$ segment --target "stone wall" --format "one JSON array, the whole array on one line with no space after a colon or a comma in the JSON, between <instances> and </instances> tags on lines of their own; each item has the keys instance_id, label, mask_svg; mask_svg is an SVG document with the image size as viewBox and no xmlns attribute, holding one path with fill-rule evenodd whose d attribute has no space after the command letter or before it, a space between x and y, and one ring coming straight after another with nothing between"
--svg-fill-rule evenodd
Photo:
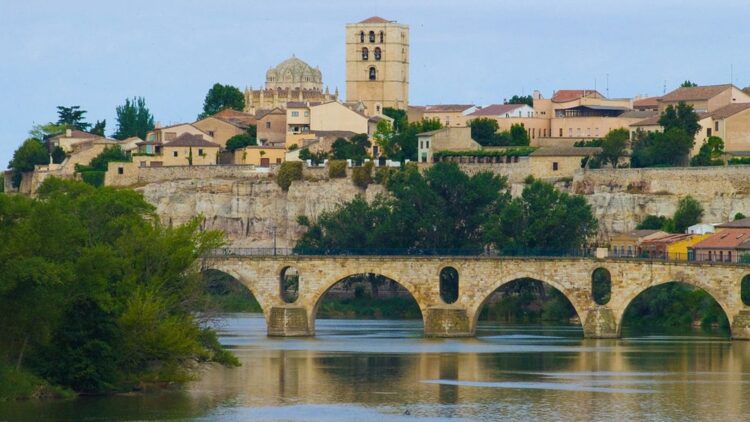
<instances>
[{"instance_id":1,"label":"stone wall","mask_svg":"<svg viewBox=\"0 0 750 422\"><path fill-rule=\"evenodd\" d=\"M460 163L459 168L467 174L472 175L483 171L487 171L508 178L508 184L518 183L522 183L527 176L531 174L530 157L519 157L518 162L514 163Z\"/></svg>"}]
</instances>

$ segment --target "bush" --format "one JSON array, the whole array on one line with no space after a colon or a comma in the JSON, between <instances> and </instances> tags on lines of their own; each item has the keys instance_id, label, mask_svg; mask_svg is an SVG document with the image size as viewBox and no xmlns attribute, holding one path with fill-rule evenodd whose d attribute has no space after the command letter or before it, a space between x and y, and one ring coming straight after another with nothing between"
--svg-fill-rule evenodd
<instances>
[{"instance_id":1,"label":"bush","mask_svg":"<svg viewBox=\"0 0 750 422\"><path fill-rule=\"evenodd\" d=\"M103 186L104 182L105 175L105 171L92 170L92 171L81 172L82 180L86 183L91 185L97 187Z\"/></svg>"},{"instance_id":2,"label":"bush","mask_svg":"<svg viewBox=\"0 0 750 422\"><path fill-rule=\"evenodd\" d=\"M346 177L346 161L342 160L328 160L328 172L329 178L342 178Z\"/></svg>"},{"instance_id":3,"label":"bush","mask_svg":"<svg viewBox=\"0 0 750 422\"><path fill-rule=\"evenodd\" d=\"M276 180L278 185L285 191L287 191L294 180L303 180L303 163L298 161L286 161L281 164Z\"/></svg>"},{"instance_id":4,"label":"bush","mask_svg":"<svg viewBox=\"0 0 750 422\"><path fill-rule=\"evenodd\" d=\"M225 148L230 151L234 151L238 149L253 145L257 145L257 139L246 133L242 134L236 135L227 140Z\"/></svg>"},{"instance_id":5,"label":"bush","mask_svg":"<svg viewBox=\"0 0 750 422\"><path fill-rule=\"evenodd\" d=\"M373 181L372 177L372 173L373 163L368 161L364 166L358 167L353 168L352 175L352 180L355 185L363 189L364 189Z\"/></svg>"},{"instance_id":6,"label":"bush","mask_svg":"<svg viewBox=\"0 0 750 422\"><path fill-rule=\"evenodd\" d=\"M374 182L377 184L385 185L390 177L396 170L392 168L386 167L381 167L376 170L374 178Z\"/></svg>"}]
</instances>

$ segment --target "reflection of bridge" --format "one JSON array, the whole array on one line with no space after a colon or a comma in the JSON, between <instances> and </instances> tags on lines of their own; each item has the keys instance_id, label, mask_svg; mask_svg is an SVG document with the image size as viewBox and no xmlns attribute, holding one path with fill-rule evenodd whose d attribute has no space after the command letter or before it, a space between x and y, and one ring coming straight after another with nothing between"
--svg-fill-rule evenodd
<instances>
[{"instance_id":1,"label":"reflection of bridge","mask_svg":"<svg viewBox=\"0 0 750 422\"><path fill-rule=\"evenodd\" d=\"M421 309L426 335L441 337L472 336L475 332L479 311L494 291L509 282L522 278L531 278L545 282L557 289L570 300L581 320L585 336L592 338L619 338L623 314L629 303L639 294L650 287L673 281L686 283L703 289L717 301L728 317L733 338L750 339L750 308L741 303L741 279L750 272L750 267L730 263L633 260L557 257L423 256L371 256L243 255L231 250L220 250L203 260L204 269L220 270L236 278L253 293L262 307L270 335L287 336L313 335L315 331L315 316L322 298L331 287L349 276L367 273L380 274L397 282L410 292ZM607 269L611 276L611 299L604 305L597 304L592 298L592 273L599 268ZM439 276L445 267L454 267L459 274L458 299L449 305L441 299ZM298 297L293 303L286 303L281 296L282 274L292 266L299 274Z\"/></svg>"}]
</instances>

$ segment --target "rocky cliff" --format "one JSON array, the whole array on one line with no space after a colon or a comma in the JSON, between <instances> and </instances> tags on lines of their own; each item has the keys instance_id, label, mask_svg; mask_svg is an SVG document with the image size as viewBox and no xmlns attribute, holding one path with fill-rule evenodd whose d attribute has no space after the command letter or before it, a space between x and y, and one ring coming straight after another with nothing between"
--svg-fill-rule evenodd
<instances>
[{"instance_id":1,"label":"rocky cliff","mask_svg":"<svg viewBox=\"0 0 750 422\"><path fill-rule=\"evenodd\" d=\"M363 194L369 201L384 191L381 185L372 185L365 191L354 186L349 178L320 181L294 182L288 192L283 192L272 179L227 178L188 179L151 183L138 188L155 207L164 222L182 223L197 215L202 215L204 228L224 230L232 246L249 247L267 247L272 245L275 231L278 247L291 247L304 231L296 222L297 215L306 215L313 219L340 203L351 200L358 194ZM690 194L703 204L705 211L704 222L720 222L729 220L738 211L750 216L750 168L745 167L694 169L635 169L601 170L580 172L566 188L573 193L584 195L601 223L600 239L605 241L611 233L631 230L648 214L672 216L680 198ZM520 193L522 186L514 186L513 194Z\"/></svg>"}]
</instances>

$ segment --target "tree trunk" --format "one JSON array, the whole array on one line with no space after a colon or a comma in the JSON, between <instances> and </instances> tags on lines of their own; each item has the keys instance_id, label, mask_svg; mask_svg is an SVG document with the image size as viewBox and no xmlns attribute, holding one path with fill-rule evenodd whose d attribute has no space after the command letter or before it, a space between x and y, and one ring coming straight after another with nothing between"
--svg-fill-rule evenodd
<instances>
[{"instance_id":1,"label":"tree trunk","mask_svg":"<svg viewBox=\"0 0 750 422\"><path fill-rule=\"evenodd\" d=\"M20 370L24 355L25 349L27 345L28 341L28 336L29 335L25 336L20 350L19 353L16 364L16 371Z\"/></svg>"}]
</instances>

